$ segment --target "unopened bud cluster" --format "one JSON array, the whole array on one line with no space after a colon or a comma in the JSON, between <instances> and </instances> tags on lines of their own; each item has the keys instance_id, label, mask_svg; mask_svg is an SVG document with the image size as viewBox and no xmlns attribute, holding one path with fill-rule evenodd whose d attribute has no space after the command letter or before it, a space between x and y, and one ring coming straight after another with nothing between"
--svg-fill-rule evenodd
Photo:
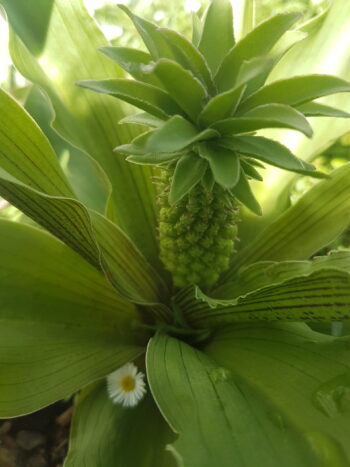
<instances>
[{"instance_id":1,"label":"unopened bud cluster","mask_svg":"<svg viewBox=\"0 0 350 467\"><path fill-rule=\"evenodd\" d=\"M231 256L234 250L234 243L237 232L237 209L235 201L232 195L216 184L210 192L200 183L187 195L173 206L169 206L167 188L170 184L172 174L172 170L164 170L162 180L164 189L160 198L160 221L159 226L161 259L167 269L172 273L173 281L176 286L183 287L190 284L195 284L201 286L210 286L218 280L220 274L228 268Z\"/></svg>"}]
</instances>

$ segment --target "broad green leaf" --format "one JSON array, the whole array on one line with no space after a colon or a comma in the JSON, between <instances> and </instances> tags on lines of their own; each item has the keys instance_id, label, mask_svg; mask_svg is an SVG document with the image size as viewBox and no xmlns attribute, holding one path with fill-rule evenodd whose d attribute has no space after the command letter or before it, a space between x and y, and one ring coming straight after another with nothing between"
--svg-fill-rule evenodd
<instances>
[{"instance_id":1,"label":"broad green leaf","mask_svg":"<svg viewBox=\"0 0 350 467\"><path fill-rule=\"evenodd\" d=\"M67 198L50 196L30 188L9 175L0 168L0 193L16 207L48 230L77 252L97 269L103 269L108 278L118 291L132 301L142 304L153 304L161 302L165 286L159 276L133 244L118 227L96 212L92 211L88 212L86 208L77 201Z\"/></svg>"},{"instance_id":2,"label":"broad green leaf","mask_svg":"<svg viewBox=\"0 0 350 467\"><path fill-rule=\"evenodd\" d=\"M204 58L195 46L183 35L173 30L162 28L160 28L159 31L167 42L171 48L177 61L186 69L190 70L196 78L200 79L208 90L210 94L215 93L215 88L208 65Z\"/></svg>"},{"instance_id":3,"label":"broad green leaf","mask_svg":"<svg viewBox=\"0 0 350 467\"><path fill-rule=\"evenodd\" d=\"M287 438L291 430L295 431L301 443L308 447L312 457L306 461L306 465L346 467L350 462L349 437L349 409L347 401L349 382L349 338L333 338L312 331L305 326L296 324L262 324L251 326L244 325L222 329L204 351L219 364L231 371L234 379L252 391L260 396L264 409L280 428ZM259 462L255 465L265 465ZM284 459L280 465L284 465Z\"/></svg>"},{"instance_id":4,"label":"broad green leaf","mask_svg":"<svg viewBox=\"0 0 350 467\"><path fill-rule=\"evenodd\" d=\"M200 156L208 161L215 180L220 185L225 188L230 189L234 187L238 182L240 175L240 163L238 154L230 150L213 143L202 143L199 147L199 152Z\"/></svg>"},{"instance_id":5,"label":"broad green leaf","mask_svg":"<svg viewBox=\"0 0 350 467\"><path fill-rule=\"evenodd\" d=\"M107 277L118 291L124 296L135 302L142 304L152 304L161 303L166 291L166 287L157 273L149 264L142 255L116 224L113 223L103 216L94 211L90 211L93 231L101 252L101 263Z\"/></svg>"},{"instance_id":6,"label":"broad green leaf","mask_svg":"<svg viewBox=\"0 0 350 467\"><path fill-rule=\"evenodd\" d=\"M72 199L73 194L60 167L56 156L49 142L33 119L8 95L4 91L0 91L0 194L30 217L66 243L80 254L92 264L99 268L99 257L97 247L93 238L88 214L86 210L79 202Z\"/></svg>"},{"instance_id":7,"label":"broad green leaf","mask_svg":"<svg viewBox=\"0 0 350 467\"><path fill-rule=\"evenodd\" d=\"M147 126L152 127L158 127L164 123L164 120L158 118L152 115L145 112L144 112L136 114L125 117L119 121L119 124L130 123L134 124Z\"/></svg>"},{"instance_id":8,"label":"broad green leaf","mask_svg":"<svg viewBox=\"0 0 350 467\"><path fill-rule=\"evenodd\" d=\"M240 117L235 117L220 121L213 124L212 127L217 130L222 134L250 132L264 128L271 128L276 127L293 129L301 132L310 138L312 135L312 129L309 123L301 112L289 106L280 104L267 104L255 108Z\"/></svg>"},{"instance_id":9,"label":"broad green leaf","mask_svg":"<svg viewBox=\"0 0 350 467\"><path fill-rule=\"evenodd\" d=\"M91 227L91 222L86 208L80 203L73 199L55 196L51 196L31 188L15 178L0 168L0 194L13 205L19 209L25 214L65 243L98 269L100 269L100 260L98 250Z\"/></svg>"},{"instance_id":10,"label":"broad green leaf","mask_svg":"<svg viewBox=\"0 0 350 467\"><path fill-rule=\"evenodd\" d=\"M83 390L76 398L71 431L68 456L65 461L65 467L95 467L99 465L106 467L175 467L177 464L172 454L166 449L166 445L175 437L163 419L151 396L147 395L136 408L125 408L113 403L108 397L105 381Z\"/></svg>"},{"instance_id":11,"label":"broad green leaf","mask_svg":"<svg viewBox=\"0 0 350 467\"><path fill-rule=\"evenodd\" d=\"M159 80L151 73L146 70L152 60L151 55L141 50L124 47L119 47L105 46L98 49L108 57L120 65L123 69L137 80L156 86L160 86Z\"/></svg>"},{"instance_id":12,"label":"broad green leaf","mask_svg":"<svg viewBox=\"0 0 350 467\"><path fill-rule=\"evenodd\" d=\"M347 164L331 172L329 180L322 181L317 184L298 200L298 202L272 223L263 231L254 238L252 242L239 252L231 269L225 276L225 280L232 280L240 266L264 260L280 261L287 260L302 260L307 259L336 238L350 224L350 164Z\"/></svg>"},{"instance_id":13,"label":"broad green leaf","mask_svg":"<svg viewBox=\"0 0 350 467\"><path fill-rule=\"evenodd\" d=\"M38 86L33 85L30 90L25 102L25 108L38 124L49 140L60 161L61 166L78 199L87 207L98 211L104 213L106 208L107 202L111 194L111 186L107 176L96 160L92 158L84 151L78 149L59 136L57 132L51 127L51 123L54 119L53 110L47 97L43 94Z\"/></svg>"},{"instance_id":14,"label":"broad green leaf","mask_svg":"<svg viewBox=\"0 0 350 467\"><path fill-rule=\"evenodd\" d=\"M348 272L330 269L322 269L305 277L297 276L278 285L268 286L232 299L213 299L198 290L196 294L197 304L193 298L190 308L186 313L186 308L182 307L186 316L187 322L191 325L198 328L217 327L237 322L262 321L323 321L328 322L345 320L350 318L350 294L349 290L350 276ZM228 293L227 287L224 293Z\"/></svg>"},{"instance_id":15,"label":"broad green leaf","mask_svg":"<svg viewBox=\"0 0 350 467\"><path fill-rule=\"evenodd\" d=\"M189 71L188 71L175 62L167 59L161 59L155 63L153 71L168 92L171 97L195 123L201 111L206 98L206 90L198 79Z\"/></svg>"},{"instance_id":16,"label":"broad green leaf","mask_svg":"<svg viewBox=\"0 0 350 467\"><path fill-rule=\"evenodd\" d=\"M231 137L223 138L220 142L223 146L234 151L255 157L259 160L280 168L316 177L325 177L322 173L316 172L314 166L299 159L292 154L288 148L275 141L259 136L240 136L238 137Z\"/></svg>"},{"instance_id":17,"label":"broad green leaf","mask_svg":"<svg viewBox=\"0 0 350 467\"><path fill-rule=\"evenodd\" d=\"M130 327L137 315L133 306L117 295L103 276L74 252L50 235L37 229L17 223L1 220L0 227L1 286L0 291L0 363L0 416L5 417L21 415L38 409L70 395L87 384L105 375L124 363L137 357L144 350L136 344Z\"/></svg>"},{"instance_id":18,"label":"broad green leaf","mask_svg":"<svg viewBox=\"0 0 350 467\"><path fill-rule=\"evenodd\" d=\"M153 23L149 21L139 17L131 12L125 5L119 4L118 7L127 14L132 21L137 30L146 46L152 55L153 59L166 58L173 58L171 50L166 42L163 38L158 29L158 26Z\"/></svg>"},{"instance_id":19,"label":"broad green leaf","mask_svg":"<svg viewBox=\"0 0 350 467\"><path fill-rule=\"evenodd\" d=\"M161 119L173 114L182 113L181 109L169 95L161 89L155 86L135 80L119 79L105 79L103 80L90 80L80 81L76 84L81 87L98 93L107 94L127 102Z\"/></svg>"},{"instance_id":20,"label":"broad green leaf","mask_svg":"<svg viewBox=\"0 0 350 467\"><path fill-rule=\"evenodd\" d=\"M210 4L206 12L202 31L198 46L199 51L203 54L214 76L222 61L230 49L234 46L235 40L234 41L233 24L232 7L229 0L213 0Z\"/></svg>"},{"instance_id":21,"label":"broad green leaf","mask_svg":"<svg viewBox=\"0 0 350 467\"><path fill-rule=\"evenodd\" d=\"M137 303L157 303L161 301L163 285L161 279L157 286L157 274L132 243L119 228L97 213L89 213L85 207L70 196L71 192L51 146L37 125L21 107L3 91L0 95L1 115L7 115L7 119L0 119L0 195L5 198L80 254L98 269L102 266L115 287L126 296ZM110 242L111 237L116 242L110 250L107 246ZM90 215L95 220L92 224ZM5 167L9 171L3 170L1 166ZM132 277L129 271L133 271Z\"/></svg>"},{"instance_id":22,"label":"broad green leaf","mask_svg":"<svg viewBox=\"0 0 350 467\"><path fill-rule=\"evenodd\" d=\"M11 97L4 91L0 89L0 167L22 182L35 189L45 192L50 195L75 197L60 167L56 156L48 140L35 122L23 108Z\"/></svg>"},{"instance_id":23,"label":"broad green leaf","mask_svg":"<svg viewBox=\"0 0 350 467\"><path fill-rule=\"evenodd\" d=\"M192 152L181 157L177 163L172 180L169 195L169 204L171 205L176 203L194 187L202 178L207 167L207 163L202 159Z\"/></svg>"},{"instance_id":24,"label":"broad green leaf","mask_svg":"<svg viewBox=\"0 0 350 467\"><path fill-rule=\"evenodd\" d=\"M308 116L326 117L345 118L349 118L350 114L349 113L332 107L327 105L322 104L315 102L311 102L298 106L297 109L305 115Z\"/></svg>"},{"instance_id":25,"label":"broad green leaf","mask_svg":"<svg viewBox=\"0 0 350 467\"><path fill-rule=\"evenodd\" d=\"M288 13L274 16L268 19L255 28L236 44L225 57L215 77L215 81L220 91L226 91L234 86L240 69L244 61L248 60L255 57L266 55L271 49L282 35L300 18L300 14L296 13Z\"/></svg>"},{"instance_id":26,"label":"broad green leaf","mask_svg":"<svg viewBox=\"0 0 350 467\"><path fill-rule=\"evenodd\" d=\"M264 465L274 467L280 466L291 467L297 465L305 467L309 465L311 451L301 443L293 433L286 434L273 419L262 398L238 379L228 370L200 351L179 340L163 335L156 335L150 342L147 353L147 373L153 395L163 415L175 432L179 434L177 440L170 446L180 460L181 465L189 465L193 467L230 466L234 459L234 465L239 467ZM208 352L215 353L214 341L213 350L209 347Z\"/></svg>"},{"instance_id":27,"label":"broad green leaf","mask_svg":"<svg viewBox=\"0 0 350 467\"><path fill-rule=\"evenodd\" d=\"M14 2L11 0L2 0L1 3L5 7L9 20L17 34L21 37L23 41L27 41L28 47L30 47L34 55L40 55L44 46L49 27L50 27L50 21L54 4L54 0L37 0L36 5L41 15L37 15L35 10L32 5L25 0L18 0Z\"/></svg>"},{"instance_id":28,"label":"broad green leaf","mask_svg":"<svg viewBox=\"0 0 350 467\"><path fill-rule=\"evenodd\" d=\"M239 179L235 186L232 190L232 192L237 199L244 205L254 213L260 216L262 213L261 208L252 191L249 183L243 171L243 168L241 168Z\"/></svg>"},{"instance_id":29,"label":"broad green leaf","mask_svg":"<svg viewBox=\"0 0 350 467\"><path fill-rule=\"evenodd\" d=\"M97 51L98 48L108 44L94 21L88 14L81 0L55 0L51 11L50 26L45 37L42 52L38 61L32 56L31 38L34 28L31 19L33 15L39 17L42 13L41 2L31 3L32 14L22 18L27 21L27 27L22 29L23 33L22 37L29 50L18 37L12 34L10 38L11 57L17 69L29 80L39 85L47 94L51 101L55 114L54 127L63 138L87 153L97 161L108 176L113 186L118 188L113 191L108 207L108 214L135 242L152 264L159 265L158 244L156 240L156 226L157 208L155 204L155 190L151 178L153 171L148 167L142 167L130 164L121 158L116 158L111 151L117 145L129 142L138 133L134 127L118 125L118 121L131 111L121 102L99 94L88 93L75 85L77 80L123 77L120 68ZM15 2L11 7L18 13L20 9L20 2Z\"/></svg>"},{"instance_id":30,"label":"broad green leaf","mask_svg":"<svg viewBox=\"0 0 350 467\"><path fill-rule=\"evenodd\" d=\"M332 251L329 255L325 256L316 257L308 261L285 261L281 262L269 261L264 261L252 264L240 270L236 280L226 284L221 287L214 289L213 294L215 296L229 299L245 295L250 292L270 286L280 284L295 277L305 277L316 271L324 269L334 269L344 271L350 273L350 250L340 250L338 251Z\"/></svg>"},{"instance_id":31,"label":"broad green leaf","mask_svg":"<svg viewBox=\"0 0 350 467\"><path fill-rule=\"evenodd\" d=\"M316 75L300 76L279 80L265 86L250 96L240 105L238 111L240 115L255 107L271 103L277 103L296 106L306 103L320 97L343 92L350 92L350 83L340 78L329 75Z\"/></svg>"},{"instance_id":32,"label":"broad green leaf","mask_svg":"<svg viewBox=\"0 0 350 467\"><path fill-rule=\"evenodd\" d=\"M218 133L214 130L208 129L198 133L198 129L187 120L177 115L175 115L170 119L161 127L154 132L149 138L146 144L146 149L150 152L172 152L179 151L196 142L203 140L210 139L218 135Z\"/></svg>"}]
</instances>

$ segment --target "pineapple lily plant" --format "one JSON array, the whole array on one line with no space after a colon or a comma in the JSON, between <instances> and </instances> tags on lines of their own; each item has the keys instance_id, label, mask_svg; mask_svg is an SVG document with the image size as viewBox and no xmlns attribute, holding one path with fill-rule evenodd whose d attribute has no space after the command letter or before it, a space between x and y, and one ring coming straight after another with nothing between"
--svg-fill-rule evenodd
<instances>
[{"instance_id":1,"label":"pineapple lily plant","mask_svg":"<svg viewBox=\"0 0 350 467\"><path fill-rule=\"evenodd\" d=\"M0 91L0 195L26 214L21 223L0 219L0 336L0 417L7 418L29 413L75 393L70 445L65 466L183 466L348 466L350 462L349 433L350 339L317 332L308 325L316 321L340 322L350 317L350 251L341 249L323 257L314 255L348 227L350 207L350 166L345 164L326 176L295 155L285 146L257 131L269 128L288 128L312 137L309 115L344 120L347 112L314 100L327 95L350 91L348 81L331 75L298 75L266 83L275 66L306 38L300 31L289 31L300 16L294 13L280 14L248 30L235 42L231 4L225 0L213 0L203 18L193 17L193 40L137 17L124 7L149 51L109 46L79 0L55 0L47 7L34 6L29 15L24 3L1 0L11 25L10 49L15 66L32 83L23 108L8 92ZM240 248L236 233L249 225L246 209L262 214L250 185L252 178L260 182L263 163L303 175L324 178L247 242ZM350 7L337 0L309 29L312 41L336 14L340 22ZM128 104L138 107L143 113L135 113Z\"/></svg>"}]
</instances>

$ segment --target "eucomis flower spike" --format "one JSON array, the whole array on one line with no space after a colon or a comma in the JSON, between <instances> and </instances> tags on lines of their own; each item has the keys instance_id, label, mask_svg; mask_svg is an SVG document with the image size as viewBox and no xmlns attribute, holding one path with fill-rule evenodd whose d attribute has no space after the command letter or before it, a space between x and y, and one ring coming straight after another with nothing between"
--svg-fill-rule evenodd
<instances>
[{"instance_id":1,"label":"eucomis flower spike","mask_svg":"<svg viewBox=\"0 0 350 467\"><path fill-rule=\"evenodd\" d=\"M325 177L310 164L299 159L286 147L275 141L255 134L259 130L269 128L285 128L301 132L308 137L312 137L312 129L306 117L311 116L344 117L348 115L331 107L313 101L317 98L335 93L350 91L350 84L342 79L328 75L297 76L265 84L273 68L291 45L290 41L282 42L280 38L301 18L298 13L279 14L261 23L238 42L234 39L232 7L228 0L213 0L202 20L195 20L192 41L175 31L162 28L133 14L124 6L119 6L132 20L149 52L123 47L104 47L100 50L121 66L133 79L113 79L79 82L79 85L95 91L112 95L137 107L142 111L122 121L126 123L146 126L151 128L128 144L117 147L115 151L134 163L155 165L165 170L164 178L170 183L163 189L160 219L160 250L165 266L172 272L175 284L181 286L191 283L207 286L215 282L222 271L226 269L234 248L236 214L224 214L211 206L220 206L228 212L236 211L237 200L257 214L261 214L259 205L249 186L249 179L262 180L258 169L263 162L285 170L315 177ZM196 258L194 253L208 243L211 239L220 253L211 262ZM205 224L201 236L195 231ZM227 232L223 230L223 223L227 223ZM185 273L186 265L191 264L191 268ZM205 267L211 274L203 274ZM184 239L195 238L189 243Z\"/></svg>"}]
</instances>

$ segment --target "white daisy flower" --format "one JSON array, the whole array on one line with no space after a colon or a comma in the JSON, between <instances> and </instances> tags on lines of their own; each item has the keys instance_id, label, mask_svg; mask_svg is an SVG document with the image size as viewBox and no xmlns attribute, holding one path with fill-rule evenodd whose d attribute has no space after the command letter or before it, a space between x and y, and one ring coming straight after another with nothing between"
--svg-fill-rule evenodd
<instances>
[{"instance_id":1,"label":"white daisy flower","mask_svg":"<svg viewBox=\"0 0 350 467\"><path fill-rule=\"evenodd\" d=\"M107 389L109 396L114 403L120 404L126 407L131 407L136 406L143 397L146 392L146 388L144 380L145 375L141 372L138 372L138 368L132 363L128 363L107 376Z\"/></svg>"}]
</instances>

